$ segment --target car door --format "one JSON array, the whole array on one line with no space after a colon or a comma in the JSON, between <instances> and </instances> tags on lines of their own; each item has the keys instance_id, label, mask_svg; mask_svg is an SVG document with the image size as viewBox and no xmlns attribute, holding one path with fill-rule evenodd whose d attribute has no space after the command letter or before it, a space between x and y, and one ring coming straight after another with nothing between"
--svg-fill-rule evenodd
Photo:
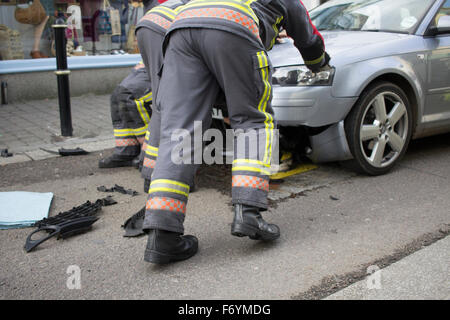
<instances>
[{"instance_id":1,"label":"car door","mask_svg":"<svg viewBox=\"0 0 450 320\"><path fill-rule=\"evenodd\" d=\"M430 37L424 39L426 46L429 50L427 58L427 83L424 115L423 120L427 131L444 131L447 127L450 131L450 32ZM446 0L431 23L430 27L435 26L439 28L443 28L450 27L450 0Z\"/></svg>"}]
</instances>

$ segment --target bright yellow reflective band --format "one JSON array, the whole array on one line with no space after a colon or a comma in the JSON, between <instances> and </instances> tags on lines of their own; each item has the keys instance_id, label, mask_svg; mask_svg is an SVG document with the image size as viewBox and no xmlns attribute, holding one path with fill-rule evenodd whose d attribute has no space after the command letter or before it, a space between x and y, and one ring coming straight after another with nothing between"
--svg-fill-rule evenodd
<instances>
[{"instance_id":1,"label":"bright yellow reflective band","mask_svg":"<svg viewBox=\"0 0 450 320\"><path fill-rule=\"evenodd\" d=\"M124 133L128 132L132 133L133 131L133 129L132 128L129 128L125 129L114 129L114 132L120 133Z\"/></svg>"},{"instance_id":2,"label":"bright yellow reflective band","mask_svg":"<svg viewBox=\"0 0 450 320\"><path fill-rule=\"evenodd\" d=\"M114 136L119 137L134 136L139 135L143 135L146 133L147 127L148 126L143 127L134 129L114 129Z\"/></svg>"},{"instance_id":3,"label":"bright yellow reflective band","mask_svg":"<svg viewBox=\"0 0 450 320\"><path fill-rule=\"evenodd\" d=\"M245 171L256 172L260 173L264 175L270 175L270 173L269 171L258 168L245 166L237 166L232 168L232 171Z\"/></svg>"},{"instance_id":4,"label":"bright yellow reflective band","mask_svg":"<svg viewBox=\"0 0 450 320\"><path fill-rule=\"evenodd\" d=\"M140 99L144 99L144 102L148 102L152 101L152 92L151 92L146 95L140 98Z\"/></svg>"},{"instance_id":5,"label":"bright yellow reflective band","mask_svg":"<svg viewBox=\"0 0 450 320\"><path fill-rule=\"evenodd\" d=\"M141 101L140 106L140 108L142 111L141 117L144 116L146 120L146 121L144 120L145 125L148 126L148 124L150 121L150 117L146 109L144 103L145 103L145 99L144 101Z\"/></svg>"},{"instance_id":6,"label":"bright yellow reflective band","mask_svg":"<svg viewBox=\"0 0 450 320\"><path fill-rule=\"evenodd\" d=\"M252 9L251 10L250 6L240 1L230 0L225 1L203 0L194 0L183 6L182 10L197 7L201 7L207 5L212 5L227 6L239 9L251 17L257 23L255 24L259 24L259 20Z\"/></svg>"},{"instance_id":7,"label":"bright yellow reflective band","mask_svg":"<svg viewBox=\"0 0 450 320\"><path fill-rule=\"evenodd\" d=\"M134 129L134 133L137 135L143 135L145 134L147 130L147 126L142 127L137 129Z\"/></svg>"},{"instance_id":8,"label":"bright yellow reflective band","mask_svg":"<svg viewBox=\"0 0 450 320\"><path fill-rule=\"evenodd\" d=\"M177 181L165 179L158 179L151 182L150 187L149 193L156 192L160 191L171 192L184 195L184 196L188 197L189 190L189 186L183 183Z\"/></svg>"},{"instance_id":9,"label":"bright yellow reflective band","mask_svg":"<svg viewBox=\"0 0 450 320\"><path fill-rule=\"evenodd\" d=\"M270 164L272 155L273 133L274 135L273 129L274 131L274 124L272 115L266 112L267 103L269 102L272 88L270 83L269 80L268 75L266 75L266 84L268 87L269 92L267 98L264 109L265 114L269 117L266 121L267 125L268 123L270 136L268 139L270 138L270 142L267 147L268 151L267 158L265 162L266 163ZM266 60L266 65L268 65L268 59L266 55L264 55L264 59Z\"/></svg>"},{"instance_id":10,"label":"bright yellow reflective band","mask_svg":"<svg viewBox=\"0 0 450 320\"><path fill-rule=\"evenodd\" d=\"M263 104L265 104L266 95L268 90L267 91L266 78L266 71L264 67L267 65L263 61L262 54L263 56L263 51L257 53L260 68L261 72L262 79L264 83L264 92L258 106L258 110L263 113L264 113L263 108ZM267 140L269 136L268 134L267 119L267 115L265 115L266 119L264 123L265 123L266 141L266 147L263 160L264 162L266 161L266 157L268 142Z\"/></svg>"},{"instance_id":11,"label":"bright yellow reflective band","mask_svg":"<svg viewBox=\"0 0 450 320\"><path fill-rule=\"evenodd\" d=\"M172 9L177 15L179 11L180 12L184 7L184 5L181 5L177 7L173 9Z\"/></svg>"},{"instance_id":12,"label":"bright yellow reflective band","mask_svg":"<svg viewBox=\"0 0 450 320\"><path fill-rule=\"evenodd\" d=\"M149 191L149 195L150 193L159 192L168 192L180 194L185 196L188 197L188 193L175 189L168 188L164 187L159 187L155 188L151 188Z\"/></svg>"},{"instance_id":13,"label":"bright yellow reflective band","mask_svg":"<svg viewBox=\"0 0 450 320\"><path fill-rule=\"evenodd\" d=\"M150 122L149 121L148 113L146 118L145 112L146 114L145 108L143 106L143 101L139 100L135 100L136 106L139 113L145 125L146 125Z\"/></svg>"},{"instance_id":14,"label":"bright yellow reflective band","mask_svg":"<svg viewBox=\"0 0 450 320\"><path fill-rule=\"evenodd\" d=\"M134 128L118 129L114 129L114 132L120 133L131 132L136 132L144 130L146 130L147 127L145 126L138 128Z\"/></svg>"},{"instance_id":15,"label":"bright yellow reflective band","mask_svg":"<svg viewBox=\"0 0 450 320\"><path fill-rule=\"evenodd\" d=\"M284 17L282 16L280 16L272 26L273 29L275 33L274 37L271 42L270 47L271 49L274 46L276 39L279 33L278 28L278 24L282 21Z\"/></svg>"},{"instance_id":16,"label":"bright yellow reflective band","mask_svg":"<svg viewBox=\"0 0 450 320\"><path fill-rule=\"evenodd\" d=\"M310 61L305 61L305 64L309 65L313 65L318 63L322 61L323 58L324 60L325 54L324 52L320 57L314 60Z\"/></svg>"},{"instance_id":17,"label":"bright yellow reflective band","mask_svg":"<svg viewBox=\"0 0 450 320\"><path fill-rule=\"evenodd\" d=\"M134 132L130 132L132 133L114 133L114 136L117 137L128 137L132 136L133 137L135 136Z\"/></svg>"},{"instance_id":18,"label":"bright yellow reflective band","mask_svg":"<svg viewBox=\"0 0 450 320\"><path fill-rule=\"evenodd\" d=\"M152 150L156 152L158 152L159 149L156 147L150 146L152 145L147 145L147 150Z\"/></svg>"},{"instance_id":19,"label":"bright yellow reflective band","mask_svg":"<svg viewBox=\"0 0 450 320\"><path fill-rule=\"evenodd\" d=\"M146 129L145 129L141 131L137 131L133 133L137 136L144 136L146 132Z\"/></svg>"},{"instance_id":20,"label":"bright yellow reflective band","mask_svg":"<svg viewBox=\"0 0 450 320\"><path fill-rule=\"evenodd\" d=\"M146 154L151 156L158 157L158 154L156 153L154 153L150 151L146 150L146 152L145 150Z\"/></svg>"},{"instance_id":21,"label":"bright yellow reflective band","mask_svg":"<svg viewBox=\"0 0 450 320\"><path fill-rule=\"evenodd\" d=\"M146 154L156 157L158 156L158 148L153 147L148 144L146 150L145 149Z\"/></svg>"},{"instance_id":22,"label":"bright yellow reflective band","mask_svg":"<svg viewBox=\"0 0 450 320\"><path fill-rule=\"evenodd\" d=\"M170 9L166 7L162 6L158 6L154 8L149 12L157 12L167 17L173 21L175 18L175 13Z\"/></svg>"},{"instance_id":23,"label":"bright yellow reflective band","mask_svg":"<svg viewBox=\"0 0 450 320\"><path fill-rule=\"evenodd\" d=\"M179 186L185 188L188 192L190 188L189 185L185 184L181 182L167 179L157 179L153 181L152 181L150 185L151 186L157 184L170 184Z\"/></svg>"},{"instance_id":24,"label":"bright yellow reflective band","mask_svg":"<svg viewBox=\"0 0 450 320\"><path fill-rule=\"evenodd\" d=\"M152 92L149 92L149 93L143 96L136 100L147 102L153 101L152 100Z\"/></svg>"},{"instance_id":25,"label":"bright yellow reflective band","mask_svg":"<svg viewBox=\"0 0 450 320\"><path fill-rule=\"evenodd\" d=\"M267 102L269 101L271 93L271 86L268 79L268 62L267 57L263 50L257 53L262 77L265 87L263 95L258 106L258 110L264 114L266 118L265 122L266 142L266 148L263 160L264 163L270 163L271 158L273 135L273 119L271 115L266 112Z\"/></svg>"},{"instance_id":26,"label":"bright yellow reflective band","mask_svg":"<svg viewBox=\"0 0 450 320\"><path fill-rule=\"evenodd\" d=\"M234 164L243 163L255 164L263 166L268 167L270 168L270 164L266 164L261 161L252 159L237 159L232 162L233 166Z\"/></svg>"}]
</instances>

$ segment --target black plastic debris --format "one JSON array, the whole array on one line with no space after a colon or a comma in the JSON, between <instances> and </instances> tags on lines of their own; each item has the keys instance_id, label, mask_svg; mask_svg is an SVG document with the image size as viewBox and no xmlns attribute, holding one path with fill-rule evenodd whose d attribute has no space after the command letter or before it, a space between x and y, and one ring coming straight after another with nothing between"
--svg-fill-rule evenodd
<instances>
[{"instance_id":1,"label":"black plastic debris","mask_svg":"<svg viewBox=\"0 0 450 320\"><path fill-rule=\"evenodd\" d=\"M90 153L81 148L78 147L74 149L67 149L61 148L57 151L47 150L49 149L39 148L42 150L49 153L64 156L68 156L85 155Z\"/></svg>"},{"instance_id":2,"label":"black plastic debris","mask_svg":"<svg viewBox=\"0 0 450 320\"><path fill-rule=\"evenodd\" d=\"M12 157L13 155L12 153L8 152L8 149L1 149L0 155L2 156L0 157Z\"/></svg>"},{"instance_id":3,"label":"black plastic debris","mask_svg":"<svg viewBox=\"0 0 450 320\"><path fill-rule=\"evenodd\" d=\"M96 201L100 201L103 207L104 206L108 206L112 205L117 204L117 201L114 200L112 196L108 196L105 198L99 199Z\"/></svg>"},{"instance_id":4,"label":"black plastic debris","mask_svg":"<svg viewBox=\"0 0 450 320\"><path fill-rule=\"evenodd\" d=\"M329 199L336 201L340 199L332 195L328 196L331 198Z\"/></svg>"},{"instance_id":5,"label":"black plastic debris","mask_svg":"<svg viewBox=\"0 0 450 320\"><path fill-rule=\"evenodd\" d=\"M74 149L68 149L60 148L59 150L59 154L62 156L70 156L81 155L85 155L90 153L81 148L78 147Z\"/></svg>"},{"instance_id":6,"label":"black plastic debris","mask_svg":"<svg viewBox=\"0 0 450 320\"><path fill-rule=\"evenodd\" d=\"M111 188L106 188L105 186L101 186L97 187L97 190L103 192L118 192L124 194L128 194L132 196L135 196L139 194L137 191L130 189L126 189L123 187L116 184Z\"/></svg>"},{"instance_id":7,"label":"black plastic debris","mask_svg":"<svg viewBox=\"0 0 450 320\"><path fill-rule=\"evenodd\" d=\"M93 203L88 201L81 205L73 208L69 211L61 212L55 216L37 221L34 225L37 229L28 236L24 248L26 252L30 252L43 242L55 236L59 239L62 238L64 239L71 236L82 233L90 229L93 223L94 223L98 220L97 213L101 210L102 206L108 206L118 203L110 196L102 199L99 199ZM42 231L46 232L49 234L39 239L33 240L31 236Z\"/></svg>"},{"instance_id":8,"label":"black plastic debris","mask_svg":"<svg viewBox=\"0 0 450 320\"><path fill-rule=\"evenodd\" d=\"M284 183L286 181L283 179L270 179L269 182L271 185L276 185Z\"/></svg>"},{"instance_id":9,"label":"black plastic debris","mask_svg":"<svg viewBox=\"0 0 450 320\"><path fill-rule=\"evenodd\" d=\"M126 220L122 226L121 227L125 229L125 232L124 237L137 237L145 234L143 230L142 231L143 226L143 222L145 217L145 207L143 207L143 208Z\"/></svg>"}]
</instances>

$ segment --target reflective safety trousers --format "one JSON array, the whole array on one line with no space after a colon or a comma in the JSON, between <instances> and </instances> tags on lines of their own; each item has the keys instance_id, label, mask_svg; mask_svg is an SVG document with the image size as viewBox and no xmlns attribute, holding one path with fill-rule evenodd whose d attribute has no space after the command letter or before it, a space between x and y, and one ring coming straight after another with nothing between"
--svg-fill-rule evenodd
<instances>
[{"instance_id":1,"label":"reflective safety trousers","mask_svg":"<svg viewBox=\"0 0 450 320\"><path fill-rule=\"evenodd\" d=\"M116 88L111 96L110 105L115 141L114 155L125 157L139 156L144 138L151 115L152 94L150 90L150 82L147 71L142 64L135 67L132 71Z\"/></svg>"}]
</instances>

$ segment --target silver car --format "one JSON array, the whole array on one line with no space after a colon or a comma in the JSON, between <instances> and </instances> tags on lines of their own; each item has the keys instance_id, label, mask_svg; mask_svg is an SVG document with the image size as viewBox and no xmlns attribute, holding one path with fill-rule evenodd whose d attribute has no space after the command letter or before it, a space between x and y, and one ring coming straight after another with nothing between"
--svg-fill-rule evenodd
<instances>
[{"instance_id":1,"label":"silver car","mask_svg":"<svg viewBox=\"0 0 450 320\"><path fill-rule=\"evenodd\" d=\"M269 52L273 67L273 99L272 104L280 129L283 144L289 148L304 151L307 156L315 162L348 160L357 170L373 175L383 174L389 171L403 156L411 139L442 133L450 131L450 0L336 0L327 2L310 12L311 19L325 39L326 50L330 54L332 70L312 75L304 65L301 56L288 38Z\"/></svg>"}]
</instances>

